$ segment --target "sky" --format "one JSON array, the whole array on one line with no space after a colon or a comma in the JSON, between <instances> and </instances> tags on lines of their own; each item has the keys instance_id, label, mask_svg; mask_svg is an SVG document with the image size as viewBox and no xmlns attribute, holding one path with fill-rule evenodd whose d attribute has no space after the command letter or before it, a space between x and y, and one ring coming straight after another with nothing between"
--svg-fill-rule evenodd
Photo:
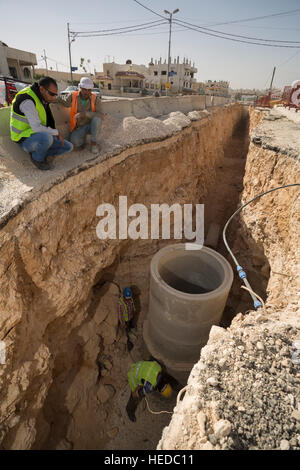
<instances>
[{"instance_id":1,"label":"sky","mask_svg":"<svg viewBox=\"0 0 300 470\"><path fill-rule=\"evenodd\" d=\"M44 49L48 58L48 68L69 71L69 57L67 27L69 22L71 31L92 31L127 27L159 20L159 16L144 8L133 0L111 0L107 1L85 0L54 0L42 2L14 0L12 9L11 2L0 0L0 13L1 17L0 40L11 47L36 53L39 67L46 67L42 57ZM206 35L173 23L172 30L171 57L186 57L196 64L198 71L196 77L198 81L215 80L228 80L231 88L252 88L264 89L270 85L273 67L277 67L273 86L280 88L300 79L300 49L261 46L236 42ZM222 32L250 37L286 41L300 41L300 4L300 0L161 0L139 0L142 4L164 17L163 9L173 12L178 7L179 11L173 18ZM113 61L123 64L129 58L135 64L148 64L151 58L167 60L168 54L169 26L167 20L164 24L150 29L123 34L97 37L77 37L71 46L72 56L72 65L79 67L81 58L89 59L91 70L102 71L102 62ZM248 19L290 11L299 9L299 11L283 15L253 20ZM289 45L300 46L300 42Z\"/></svg>"}]
</instances>

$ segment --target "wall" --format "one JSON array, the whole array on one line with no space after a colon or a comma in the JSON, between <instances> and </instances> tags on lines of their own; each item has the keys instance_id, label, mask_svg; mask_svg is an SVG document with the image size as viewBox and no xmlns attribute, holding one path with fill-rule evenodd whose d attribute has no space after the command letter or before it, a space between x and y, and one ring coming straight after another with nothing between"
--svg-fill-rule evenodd
<instances>
[{"instance_id":1,"label":"wall","mask_svg":"<svg viewBox=\"0 0 300 470\"><path fill-rule=\"evenodd\" d=\"M227 103L227 99L219 97L210 97L202 95L194 96L161 97L157 98L153 97L139 98L128 100L120 100L102 101L102 110L103 114L113 115L117 115L121 117L130 116L134 116L139 119L145 118L149 116L157 117L168 114L175 111L180 111L184 113L194 110L202 110L214 106L221 106ZM9 112L4 109L0 109L0 140L9 136ZM69 110L60 106L54 105L53 106L57 126L64 125L69 115Z\"/></svg>"}]
</instances>

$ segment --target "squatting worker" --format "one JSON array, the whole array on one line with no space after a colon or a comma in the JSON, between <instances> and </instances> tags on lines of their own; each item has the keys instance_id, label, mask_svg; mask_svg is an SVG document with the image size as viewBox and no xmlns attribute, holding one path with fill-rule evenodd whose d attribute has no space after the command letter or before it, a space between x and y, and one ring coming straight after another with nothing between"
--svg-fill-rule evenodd
<instances>
[{"instance_id":1,"label":"squatting worker","mask_svg":"<svg viewBox=\"0 0 300 470\"><path fill-rule=\"evenodd\" d=\"M71 108L70 113L70 120L69 125L70 135L70 139L76 150L83 150L85 146L86 136L87 134L91 134L91 152L97 154L100 150L97 142L101 128L101 118L95 114L100 112L101 100L96 94L92 93L94 86L93 81L87 77L82 77L79 84L80 91L75 91L65 96L59 96L56 102L66 107Z\"/></svg>"},{"instance_id":2,"label":"squatting worker","mask_svg":"<svg viewBox=\"0 0 300 470\"><path fill-rule=\"evenodd\" d=\"M129 419L134 422L136 421L135 412L140 401L148 394L157 389L165 398L170 398L172 395L172 388L169 382L173 381L178 384L176 380L165 372L163 372L161 365L156 361L140 361L132 365L128 373L128 379L131 390L131 394L127 404L126 409Z\"/></svg>"},{"instance_id":3,"label":"squatting worker","mask_svg":"<svg viewBox=\"0 0 300 470\"><path fill-rule=\"evenodd\" d=\"M126 332L129 333L132 328L133 328L134 312L136 312L136 308L134 302L131 288L125 287L123 291L123 295L120 296L119 301L118 307L119 321L122 327L125 327Z\"/></svg>"},{"instance_id":4,"label":"squatting worker","mask_svg":"<svg viewBox=\"0 0 300 470\"><path fill-rule=\"evenodd\" d=\"M49 104L55 101L58 93L57 83L52 77L44 77L39 82L25 88L17 93L12 103L10 121L10 134L13 141L19 144L24 151L30 154L32 163L41 170L48 170L51 168L45 159L49 156L54 156L69 152L73 149L73 145L62 137L55 125L55 121Z\"/></svg>"}]
</instances>

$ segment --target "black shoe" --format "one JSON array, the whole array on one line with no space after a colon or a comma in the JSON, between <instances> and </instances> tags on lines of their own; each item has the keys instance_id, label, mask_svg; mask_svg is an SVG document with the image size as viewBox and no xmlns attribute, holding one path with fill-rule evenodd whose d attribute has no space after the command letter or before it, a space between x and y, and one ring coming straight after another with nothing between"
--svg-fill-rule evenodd
<instances>
[{"instance_id":1,"label":"black shoe","mask_svg":"<svg viewBox=\"0 0 300 470\"><path fill-rule=\"evenodd\" d=\"M128 412L128 411L127 409L127 414L129 418L132 422L136 422L136 418L134 413Z\"/></svg>"},{"instance_id":2,"label":"black shoe","mask_svg":"<svg viewBox=\"0 0 300 470\"><path fill-rule=\"evenodd\" d=\"M135 411L136 405L133 400L134 399L130 399L130 400L126 407L126 411L129 419L133 422L137 421L136 420Z\"/></svg>"},{"instance_id":3,"label":"black shoe","mask_svg":"<svg viewBox=\"0 0 300 470\"><path fill-rule=\"evenodd\" d=\"M86 148L86 144L82 144L82 145L75 147L74 148L75 151L82 151Z\"/></svg>"},{"instance_id":4,"label":"black shoe","mask_svg":"<svg viewBox=\"0 0 300 470\"><path fill-rule=\"evenodd\" d=\"M46 162L45 161L43 162L36 161L32 156L31 154L31 160L32 162L38 169L43 170L50 170L51 168L51 166Z\"/></svg>"}]
</instances>

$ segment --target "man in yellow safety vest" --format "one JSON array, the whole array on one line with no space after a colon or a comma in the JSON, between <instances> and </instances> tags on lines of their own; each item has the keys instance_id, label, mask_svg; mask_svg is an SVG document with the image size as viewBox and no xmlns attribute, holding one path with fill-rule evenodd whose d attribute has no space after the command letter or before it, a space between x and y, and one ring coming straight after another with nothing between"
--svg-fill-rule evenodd
<instances>
[{"instance_id":1,"label":"man in yellow safety vest","mask_svg":"<svg viewBox=\"0 0 300 470\"><path fill-rule=\"evenodd\" d=\"M17 93L12 103L10 121L10 134L12 141L18 143L23 150L30 154L32 163L41 170L48 170L51 168L46 159L49 156L56 156L70 151L74 148L71 143L64 139L56 128L55 122L50 105L54 102L58 94L57 82L52 77L44 77L39 82L25 88Z\"/></svg>"},{"instance_id":2,"label":"man in yellow safety vest","mask_svg":"<svg viewBox=\"0 0 300 470\"><path fill-rule=\"evenodd\" d=\"M140 401L147 395L156 390L160 392L165 398L170 398L172 395L172 388L169 382L172 382L178 386L178 382L174 378L170 376L163 370L161 365L156 361L140 361L132 365L128 373L128 379L131 390L131 394L127 404L126 409L129 419L134 422L136 421L135 412Z\"/></svg>"}]
</instances>

